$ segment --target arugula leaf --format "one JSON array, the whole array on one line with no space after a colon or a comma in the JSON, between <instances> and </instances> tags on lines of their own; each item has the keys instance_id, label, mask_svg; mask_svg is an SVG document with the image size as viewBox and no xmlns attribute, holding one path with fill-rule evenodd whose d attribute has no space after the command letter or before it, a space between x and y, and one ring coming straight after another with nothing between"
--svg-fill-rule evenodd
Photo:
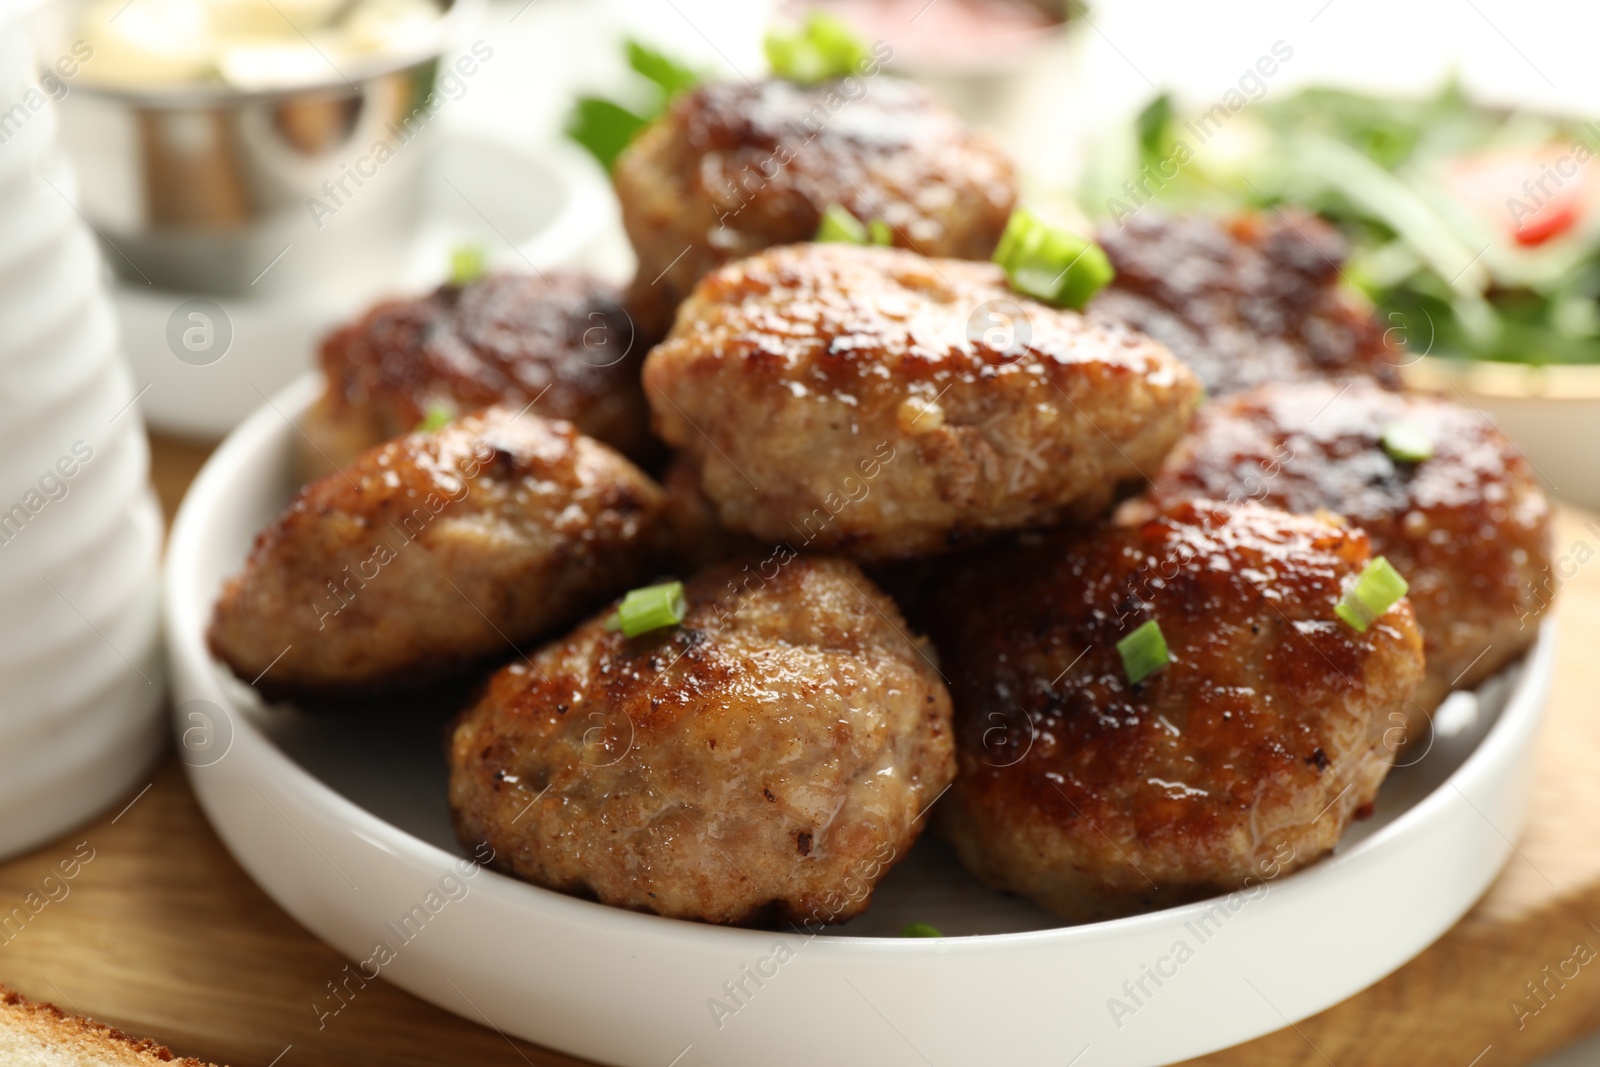
<instances>
[{"instance_id":1,"label":"arugula leaf","mask_svg":"<svg viewBox=\"0 0 1600 1067\"><path fill-rule=\"evenodd\" d=\"M647 125L649 120L607 99L591 96L579 96L565 128L567 136L592 154L607 172L611 170L617 158L638 132Z\"/></svg>"},{"instance_id":2,"label":"arugula leaf","mask_svg":"<svg viewBox=\"0 0 1600 1067\"><path fill-rule=\"evenodd\" d=\"M698 73L661 52L631 38L625 43L629 66L636 72L656 85L666 97L663 103L668 103L682 93L696 86L701 79Z\"/></svg>"},{"instance_id":3,"label":"arugula leaf","mask_svg":"<svg viewBox=\"0 0 1600 1067\"><path fill-rule=\"evenodd\" d=\"M1530 174L1547 155L1581 159L1580 145L1593 153L1597 132L1574 118L1474 104L1453 79L1430 97L1390 97L1318 86L1269 97L1228 118L1228 137L1200 139L1172 100L1157 96L1119 136L1091 155L1080 191L1086 204L1119 220L1148 200L1128 196L1124 179L1154 163L1162 181L1151 183L1154 197L1165 209L1195 211L1272 210L1276 204L1299 204L1337 224L1351 244L1351 258L1340 274L1374 300L1381 323L1416 353L1514 362L1600 364L1600 215L1588 207L1565 236L1523 248L1512 233L1516 220L1498 208L1493 195L1476 203L1460 181L1462 166L1524 157ZM1188 150L1180 160L1171 151L1180 144Z\"/></svg>"},{"instance_id":4,"label":"arugula leaf","mask_svg":"<svg viewBox=\"0 0 1600 1067\"><path fill-rule=\"evenodd\" d=\"M579 96L565 126L567 136L586 150L609 172L622 152L639 132L657 118L676 97L696 86L701 80L699 73L660 51L633 39L624 42L628 66L651 85L653 99L648 107L637 112L612 100L592 95Z\"/></svg>"},{"instance_id":5,"label":"arugula leaf","mask_svg":"<svg viewBox=\"0 0 1600 1067\"><path fill-rule=\"evenodd\" d=\"M1141 154L1142 161L1152 161L1159 157L1166 141L1169 127L1175 116L1171 93L1160 93L1137 116L1135 122L1136 135Z\"/></svg>"}]
</instances>

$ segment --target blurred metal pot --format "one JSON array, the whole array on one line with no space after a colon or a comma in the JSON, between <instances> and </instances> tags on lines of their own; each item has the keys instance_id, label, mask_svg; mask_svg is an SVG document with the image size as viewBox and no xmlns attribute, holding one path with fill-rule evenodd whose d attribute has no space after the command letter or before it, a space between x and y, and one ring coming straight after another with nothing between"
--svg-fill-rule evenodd
<instances>
[{"instance_id":1,"label":"blurred metal pot","mask_svg":"<svg viewBox=\"0 0 1600 1067\"><path fill-rule=\"evenodd\" d=\"M80 207L107 247L106 259L125 281L220 295L305 292L339 288L343 277L381 275L403 261L417 220L426 144L435 132L434 116L451 98L439 90L442 76L458 87L470 84L453 71L440 72L441 57L478 21L486 0L444 0L443 14L426 45L328 69L328 78L288 88L246 90L212 82L166 87L122 86L82 76L68 80L55 76L62 144L78 169ZM50 57L84 55L84 41L73 42L86 6L83 0L46 0L28 17L47 80L52 77Z\"/></svg>"}]
</instances>

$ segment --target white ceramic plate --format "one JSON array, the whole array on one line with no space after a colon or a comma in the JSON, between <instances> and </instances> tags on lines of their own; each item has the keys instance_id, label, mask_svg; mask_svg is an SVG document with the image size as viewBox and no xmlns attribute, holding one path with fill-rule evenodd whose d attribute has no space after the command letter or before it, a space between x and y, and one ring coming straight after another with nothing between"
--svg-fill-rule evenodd
<instances>
[{"instance_id":1,"label":"white ceramic plate","mask_svg":"<svg viewBox=\"0 0 1600 1067\"><path fill-rule=\"evenodd\" d=\"M1374 817L1355 829L1333 858L1240 895L1116 921L1062 929L1045 913L977 886L930 835L888 876L868 916L819 936L714 928L617 910L553 893L468 865L449 830L439 722L389 716L311 718L287 708L265 709L206 654L202 634L215 592L289 493L295 431L278 411L297 417L321 386L305 377L242 424L201 472L178 517L169 554L167 610L181 749L203 807L237 859L277 902L363 968L470 1019L566 1052L625 1067L993 1064L1012 1066L1147 1067L1202 1054L1281 1028L1364 989L1422 950L1463 914L1494 878L1523 822L1530 744L1547 694L1554 644L1548 627L1527 661L1447 706L1427 752L1402 751ZM910 920L930 921L952 936L925 940L887 936Z\"/></svg>"}]
</instances>

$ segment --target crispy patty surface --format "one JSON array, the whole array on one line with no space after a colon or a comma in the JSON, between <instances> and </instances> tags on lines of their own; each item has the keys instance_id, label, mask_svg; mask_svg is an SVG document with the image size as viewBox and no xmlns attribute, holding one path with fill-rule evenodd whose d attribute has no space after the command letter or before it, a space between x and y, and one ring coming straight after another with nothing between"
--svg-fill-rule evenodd
<instances>
[{"instance_id":1,"label":"crispy patty surface","mask_svg":"<svg viewBox=\"0 0 1600 1067\"><path fill-rule=\"evenodd\" d=\"M659 436L691 455L722 526L757 537L874 560L942 552L998 531L1098 515L1120 486L1151 473L1184 428L1200 391L1194 376L1166 348L1118 324L1100 325L1016 295L994 264L925 258L909 251L836 244L779 247L721 268L706 279L682 308L673 332L647 358L643 376Z\"/></svg>"},{"instance_id":2,"label":"crispy patty surface","mask_svg":"<svg viewBox=\"0 0 1600 1067\"><path fill-rule=\"evenodd\" d=\"M1331 225L1309 213L1294 211L1226 217L1163 214L1146 209L1126 219L1123 226L1104 224L1097 235L1117 271L1116 280L1089 305L1091 319L1125 322L1165 344L1195 371L1212 398L1257 385L1362 373L1395 388L1405 358L1398 333L1377 317L1370 304L1341 282L1340 270L1348 251L1343 238Z\"/></svg>"},{"instance_id":3,"label":"crispy patty surface","mask_svg":"<svg viewBox=\"0 0 1600 1067\"><path fill-rule=\"evenodd\" d=\"M336 696L390 692L512 654L513 647L542 636L645 577L664 548L663 493L651 480L614 451L578 433L573 426L501 406L456 421L435 432L410 434L361 455L353 465L302 488L277 518L258 536L242 571L223 586L208 633L211 650L238 675L272 696Z\"/></svg>"},{"instance_id":4,"label":"crispy patty surface","mask_svg":"<svg viewBox=\"0 0 1600 1067\"><path fill-rule=\"evenodd\" d=\"M1551 594L1551 509L1527 460L1481 413L1440 398L1388 392L1364 377L1347 380L1267 385L1207 406L1157 475L1150 497L1155 507L1190 498L1254 500L1301 513L1327 508L1367 531L1375 554L1384 555L1408 581L1427 656L1427 674L1415 700L1428 713L1455 687L1474 688L1530 646ZM1383 447L1384 431L1395 426L1410 427L1432 446L1432 456L1418 463L1394 458Z\"/></svg>"},{"instance_id":5,"label":"crispy patty surface","mask_svg":"<svg viewBox=\"0 0 1600 1067\"><path fill-rule=\"evenodd\" d=\"M895 244L930 256L983 259L993 253L1016 198L1012 166L993 140L969 128L920 85L880 76L804 85L778 79L707 84L684 95L619 157L614 175L625 226L640 260L632 297L640 308L656 307L663 331L674 309L708 271L771 246L811 240L827 207L838 203L862 221L881 219L891 225Z\"/></svg>"},{"instance_id":6,"label":"crispy patty surface","mask_svg":"<svg viewBox=\"0 0 1600 1067\"><path fill-rule=\"evenodd\" d=\"M648 345L623 307L619 290L583 273L553 272L543 275L491 274L463 286L445 285L424 296L383 301L325 338L319 354L328 389L308 417L306 431L312 445L308 468L319 473L347 464L364 450L414 430L436 405L460 415L501 402L519 408L532 402L532 414L574 422L580 431L636 458L650 453L647 413L637 375Z\"/></svg>"},{"instance_id":7,"label":"crispy patty surface","mask_svg":"<svg viewBox=\"0 0 1600 1067\"><path fill-rule=\"evenodd\" d=\"M457 721L450 749L450 800L462 841L491 843L501 869L540 885L640 911L723 924L840 922L866 909L874 885L919 836L927 810L954 775L949 694L925 651L913 643L896 608L852 563L782 554L714 567L687 582L687 615L682 625L630 638L607 626L608 611L493 677L483 698Z\"/></svg>"},{"instance_id":8,"label":"crispy patty surface","mask_svg":"<svg viewBox=\"0 0 1600 1067\"><path fill-rule=\"evenodd\" d=\"M1397 725L1423 669L1421 642L1409 605L1402 600L1363 635L1337 619L1333 607L1370 557L1365 534L1320 519L1263 508L1192 501L1136 526L1031 535L950 571L929 615L955 699L959 773L940 809L943 829L969 870L994 888L1018 892L1073 920L1097 919L1222 893L1309 863L1331 850L1351 820L1372 801L1392 759L1383 735ZM1116 644L1150 619L1157 622L1169 648L1169 665L1131 685Z\"/></svg>"}]
</instances>

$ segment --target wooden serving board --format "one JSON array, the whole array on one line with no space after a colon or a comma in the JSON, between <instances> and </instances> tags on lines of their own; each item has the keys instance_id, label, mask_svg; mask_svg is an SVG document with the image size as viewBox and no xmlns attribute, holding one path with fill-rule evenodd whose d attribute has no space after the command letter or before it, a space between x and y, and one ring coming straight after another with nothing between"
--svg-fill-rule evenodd
<instances>
[{"instance_id":1,"label":"wooden serving board","mask_svg":"<svg viewBox=\"0 0 1600 1067\"><path fill-rule=\"evenodd\" d=\"M465 1064L581 1067L580 1061L517 1041L428 1005L380 980L369 983L337 1014L318 1021L346 961L275 906L231 859L202 816L175 759L166 760L147 787L99 820L25 857L0 865L0 917L31 898L38 909L18 931L0 929L0 983L163 1042L182 1054L241 1067L314 1067L360 1063L403 1065ZM1358 1067L1510 1067L1531 1062L1600 1026L1600 835L1600 520L1566 509L1558 516L1557 545L1568 580L1556 608L1560 637L1554 692L1539 746L1530 821L1505 872L1471 913L1423 955L1376 986L1319 1016L1244 1046L1192 1062L1210 1067ZM157 440L155 476L169 514L206 452L202 448ZM1308 929L1297 950L1315 959L1323 932ZM617 1025L628 1025L626 1007L619 1006Z\"/></svg>"}]
</instances>

